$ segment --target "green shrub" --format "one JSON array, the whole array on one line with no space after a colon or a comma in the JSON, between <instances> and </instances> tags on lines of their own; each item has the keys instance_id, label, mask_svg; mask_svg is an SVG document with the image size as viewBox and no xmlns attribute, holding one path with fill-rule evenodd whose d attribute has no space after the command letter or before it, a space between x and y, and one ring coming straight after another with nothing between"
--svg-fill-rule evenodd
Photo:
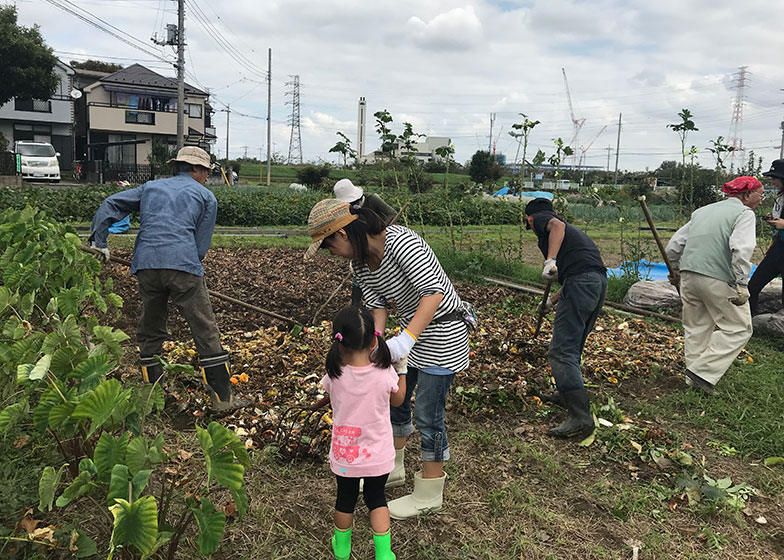
<instances>
[{"instance_id":1,"label":"green shrub","mask_svg":"<svg viewBox=\"0 0 784 560\"><path fill-rule=\"evenodd\" d=\"M318 189L331 190L331 185L327 186L326 181L330 173L330 165L326 163L320 166L312 165L306 165L297 169L297 178L300 183L312 189Z\"/></svg>"}]
</instances>

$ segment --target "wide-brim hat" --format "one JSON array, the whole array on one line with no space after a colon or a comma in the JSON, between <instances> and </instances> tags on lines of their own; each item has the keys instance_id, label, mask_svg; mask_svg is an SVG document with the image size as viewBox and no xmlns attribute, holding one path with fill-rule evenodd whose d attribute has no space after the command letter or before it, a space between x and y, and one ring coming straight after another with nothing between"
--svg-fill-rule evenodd
<instances>
[{"instance_id":1,"label":"wide-brim hat","mask_svg":"<svg viewBox=\"0 0 784 560\"><path fill-rule=\"evenodd\" d=\"M334 193L337 200L349 203L353 202L361 198L364 193L363 189L354 185L350 179L344 178L337 181L334 187Z\"/></svg>"},{"instance_id":2,"label":"wide-brim hat","mask_svg":"<svg viewBox=\"0 0 784 560\"><path fill-rule=\"evenodd\" d=\"M211 169L211 163L209 154L204 150L198 147L192 146L187 146L180 149L175 157L169 160L167 163L182 162L203 167L207 169Z\"/></svg>"},{"instance_id":3,"label":"wide-brim hat","mask_svg":"<svg viewBox=\"0 0 784 560\"><path fill-rule=\"evenodd\" d=\"M762 174L763 176L781 179L784 182L784 159L777 159L772 162L770 170Z\"/></svg>"},{"instance_id":4,"label":"wide-brim hat","mask_svg":"<svg viewBox=\"0 0 784 560\"><path fill-rule=\"evenodd\" d=\"M314 205L309 215L307 233L312 237L312 242L306 251L304 255L305 260L312 258L320 248L324 239L357 219L357 215L351 214L349 204L340 200L334 199L326 199L320 201Z\"/></svg>"}]
</instances>

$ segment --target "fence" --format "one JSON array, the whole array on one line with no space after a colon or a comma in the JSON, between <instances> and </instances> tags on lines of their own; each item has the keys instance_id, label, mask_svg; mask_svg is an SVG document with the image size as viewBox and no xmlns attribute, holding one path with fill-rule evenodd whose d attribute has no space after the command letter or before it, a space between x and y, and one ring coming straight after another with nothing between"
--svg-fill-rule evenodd
<instances>
[{"instance_id":1,"label":"fence","mask_svg":"<svg viewBox=\"0 0 784 560\"><path fill-rule=\"evenodd\" d=\"M160 169L153 165L149 164L127 164L108 162L99 160L82 162L80 179L86 178L88 182L109 183L124 181L135 184L141 184L155 178L160 175Z\"/></svg>"},{"instance_id":2,"label":"fence","mask_svg":"<svg viewBox=\"0 0 784 560\"><path fill-rule=\"evenodd\" d=\"M19 171L17 164L17 154L10 152L0 152L0 175L17 175Z\"/></svg>"}]
</instances>

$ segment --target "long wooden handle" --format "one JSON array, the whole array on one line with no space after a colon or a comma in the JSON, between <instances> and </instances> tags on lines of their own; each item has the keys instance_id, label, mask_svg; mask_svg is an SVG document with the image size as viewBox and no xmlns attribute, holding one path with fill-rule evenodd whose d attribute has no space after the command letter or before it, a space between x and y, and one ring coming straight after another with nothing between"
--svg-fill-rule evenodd
<instances>
[{"instance_id":1,"label":"long wooden handle","mask_svg":"<svg viewBox=\"0 0 784 560\"><path fill-rule=\"evenodd\" d=\"M549 297L552 281L548 280L545 285L542 302L541 308L538 313L536 326L533 334L533 338L537 337L540 331L545 313L545 307Z\"/></svg>"},{"instance_id":2,"label":"long wooden handle","mask_svg":"<svg viewBox=\"0 0 784 560\"><path fill-rule=\"evenodd\" d=\"M660 238L646 203L644 197L639 197L639 201L642 209L663 259L671 275L673 273L673 269L667 256L665 248Z\"/></svg>"},{"instance_id":3,"label":"long wooden handle","mask_svg":"<svg viewBox=\"0 0 784 560\"><path fill-rule=\"evenodd\" d=\"M276 313L253 305L218 292L208 289L209 295L216 298L245 308L261 314L266 315L293 325L299 324L295 319L280 315ZM111 255L110 261L129 267L133 264L129 260ZM101 251L82 244L81 249L86 252L96 255L101 255Z\"/></svg>"}]
</instances>

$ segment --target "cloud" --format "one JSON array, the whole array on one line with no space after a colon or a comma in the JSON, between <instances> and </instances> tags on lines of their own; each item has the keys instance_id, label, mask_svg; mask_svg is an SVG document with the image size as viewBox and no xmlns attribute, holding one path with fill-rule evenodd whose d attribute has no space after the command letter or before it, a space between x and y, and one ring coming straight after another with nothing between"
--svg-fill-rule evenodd
<instances>
[{"instance_id":1,"label":"cloud","mask_svg":"<svg viewBox=\"0 0 784 560\"><path fill-rule=\"evenodd\" d=\"M406 24L409 32L409 38L421 48L442 51L458 51L469 50L476 46L482 39L482 25L472 6L468 6L464 8L457 8L436 16L427 23L416 16L412 16Z\"/></svg>"}]
</instances>

